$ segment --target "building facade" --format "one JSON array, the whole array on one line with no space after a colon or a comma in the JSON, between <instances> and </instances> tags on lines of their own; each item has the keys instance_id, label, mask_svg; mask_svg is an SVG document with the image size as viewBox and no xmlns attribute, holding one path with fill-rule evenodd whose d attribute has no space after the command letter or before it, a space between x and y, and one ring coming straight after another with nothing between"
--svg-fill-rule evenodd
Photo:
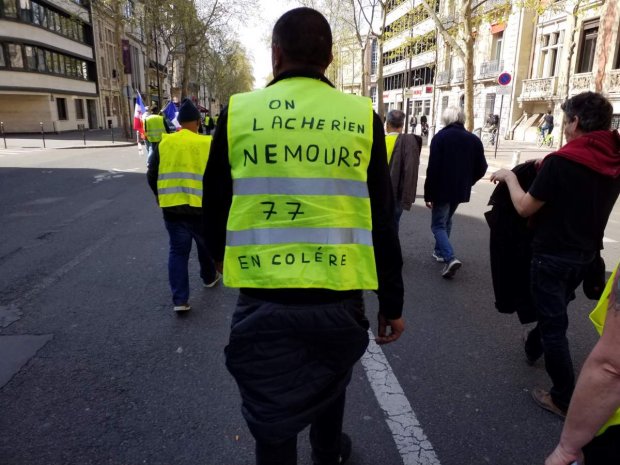
<instances>
[{"instance_id":1,"label":"building facade","mask_svg":"<svg viewBox=\"0 0 620 465\"><path fill-rule=\"evenodd\" d=\"M97 109L98 105L97 73L93 45L93 34L90 7L82 0L0 0L0 118L7 133L50 131L54 132L98 127L100 123Z\"/></svg>"},{"instance_id":2,"label":"building facade","mask_svg":"<svg viewBox=\"0 0 620 465\"><path fill-rule=\"evenodd\" d=\"M425 115L431 120L433 113L434 82L437 56L437 34L435 24L429 16L419 0L392 0L387 2L387 10L384 46L382 56L378 57L378 49L376 41L372 42L371 57L371 82L377 83L377 67L380 59L383 66L383 90L384 112L394 109L404 110L408 117ZM377 98L377 86L371 84L370 94L376 106ZM430 2L430 4L439 7L439 2Z\"/></svg>"}]
</instances>

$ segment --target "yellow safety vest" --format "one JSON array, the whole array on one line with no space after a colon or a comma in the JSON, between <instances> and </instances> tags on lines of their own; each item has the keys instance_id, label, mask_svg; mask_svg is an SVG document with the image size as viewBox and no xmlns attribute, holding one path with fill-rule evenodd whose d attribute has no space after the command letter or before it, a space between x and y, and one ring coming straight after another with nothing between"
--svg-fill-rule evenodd
<instances>
[{"instance_id":1,"label":"yellow safety vest","mask_svg":"<svg viewBox=\"0 0 620 465\"><path fill-rule=\"evenodd\" d=\"M182 129L174 134L167 134L159 144L159 152L160 160L157 184L158 197L160 208L184 205L202 208L202 189L203 177L208 159L212 138L208 136L202 136L186 129Z\"/></svg>"},{"instance_id":2,"label":"yellow safety vest","mask_svg":"<svg viewBox=\"0 0 620 465\"><path fill-rule=\"evenodd\" d=\"M208 115L206 115L204 119L204 122L205 126L209 127L211 119L212 118Z\"/></svg>"},{"instance_id":3,"label":"yellow safety vest","mask_svg":"<svg viewBox=\"0 0 620 465\"><path fill-rule=\"evenodd\" d=\"M164 133L166 132L164 120L163 116L159 115L151 115L146 118L145 123L145 135L148 141L152 143L157 143L161 141Z\"/></svg>"},{"instance_id":4,"label":"yellow safety vest","mask_svg":"<svg viewBox=\"0 0 620 465\"><path fill-rule=\"evenodd\" d=\"M602 334L606 318L610 296L614 280L618 270L618 265L615 270L607 282L605 289L594 310L590 313L590 318L600 336ZM598 432L597 436L602 434L611 426L620 425L620 408L614 412L614 413Z\"/></svg>"},{"instance_id":5,"label":"yellow safety vest","mask_svg":"<svg viewBox=\"0 0 620 465\"><path fill-rule=\"evenodd\" d=\"M386 138L387 159L388 163L389 164L391 160L393 153L396 141L398 137L398 134L389 134L385 136Z\"/></svg>"},{"instance_id":6,"label":"yellow safety vest","mask_svg":"<svg viewBox=\"0 0 620 465\"><path fill-rule=\"evenodd\" d=\"M284 79L262 90L232 96L228 107L228 134L229 158L233 181L233 196L228 220L224 266L224 281L227 286L255 288L322 288L338 290L378 289L372 234L372 223L367 181L367 173L373 139L373 113L370 99L341 93L319 80L302 77Z\"/></svg>"}]
</instances>

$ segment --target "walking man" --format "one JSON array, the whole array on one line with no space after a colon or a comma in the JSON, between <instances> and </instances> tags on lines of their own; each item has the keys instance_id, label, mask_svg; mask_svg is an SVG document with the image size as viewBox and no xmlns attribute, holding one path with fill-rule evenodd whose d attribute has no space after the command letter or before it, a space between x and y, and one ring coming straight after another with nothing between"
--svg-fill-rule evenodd
<instances>
[{"instance_id":1,"label":"walking man","mask_svg":"<svg viewBox=\"0 0 620 465\"><path fill-rule=\"evenodd\" d=\"M457 270L462 266L462 262L456 258L453 247L449 239L452 229L452 218L459 204L470 200L471 188L486 173L487 165L481 140L464 128L464 114L459 107L447 107L442 116L443 128L432 139L424 189L424 197L427 207L432 210L431 229L435 239L435 246L432 255L437 262L445 263L442 273L443 278L453 278Z\"/></svg>"},{"instance_id":2,"label":"walking man","mask_svg":"<svg viewBox=\"0 0 620 465\"><path fill-rule=\"evenodd\" d=\"M156 145L148 164L147 175L148 182L156 197L159 205L162 209L166 228L169 234L170 244L168 263L169 280L175 312L185 312L191 309L189 302L189 282L188 263L193 240L196 244L200 266L200 275L206 288L214 287L222 276L217 272L205 244L201 215L202 211L202 179L209 155L211 137L198 135L201 119L200 112L190 100L185 100L180 108L177 119L181 126L181 130L164 137L160 144Z\"/></svg>"},{"instance_id":3,"label":"walking man","mask_svg":"<svg viewBox=\"0 0 620 465\"><path fill-rule=\"evenodd\" d=\"M410 210L416 196L417 184L422 138L413 134L402 134L405 121L405 113L400 110L391 110L386 116L386 144L388 161L395 203L395 219L398 226L403 210Z\"/></svg>"},{"instance_id":4,"label":"walking man","mask_svg":"<svg viewBox=\"0 0 620 465\"><path fill-rule=\"evenodd\" d=\"M611 211L620 191L620 137L617 131L610 131L613 108L609 101L599 93L585 92L572 97L563 104L566 144L559 150L543 158L538 174L527 193L522 190L513 172L504 168L491 176L492 182L506 182L516 211L523 217L532 217L535 226L532 247L533 253L530 271L530 287L538 320L537 326L529 333L524 347L527 360L531 365L544 354L546 370L552 381L550 392L537 387L532 392L533 400L541 407L564 418L575 386L574 371L566 333L568 325L567 305L575 296L574 292L583 279L586 269L602 246L603 234Z\"/></svg>"},{"instance_id":5,"label":"walking man","mask_svg":"<svg viewBox=\"0 0 620 465\"><path fill-rule=\"evenodd\" d=\"M144 120L144 131L148 149L147 165L154 152L161 141L164 133L168 133L165 125L163 116L159 114L158 108L156 104L153 104L150 108L150 113Z\"/></svg>"},{"instance_id":6,"label":"walking man","mask_svg":"<svg viewBox=\"0 0 620 465\"><path fill-rule=\"evenodd\" d=\"M378 289L379 306L377 343L395 342L404 330L403 306L402 259L393 215L394 203L390 184L383 127L369 99L336 91L324 74L332 59L332 35L328 21L316 10L299 7L284 14L274 25L272 40L272 64L274 79L265 89L232 96L227 109L221 111L204 180L204 219L208 226L209 245L217 262L224 260L224 284L241 289L226 351L226 365L238 384L242 400L242 412L256 443L256 463L260 465L293 465L297 463L297 434L309 425L313 464L328 465L346 462L351 450L351 441L342 431L346 387L351 379L352 369L367 347L369 325L365 316L362 289Z\"/></svg>"}]
</instances>

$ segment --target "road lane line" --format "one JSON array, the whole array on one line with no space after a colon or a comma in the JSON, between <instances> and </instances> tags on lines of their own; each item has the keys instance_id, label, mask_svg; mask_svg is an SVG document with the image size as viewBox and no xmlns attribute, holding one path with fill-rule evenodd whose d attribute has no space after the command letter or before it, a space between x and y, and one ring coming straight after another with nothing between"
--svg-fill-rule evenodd
<instances>
[{"instance_id":1,"label":"road lane line","mask_svg":"<svg viewBox=\"0 0 620 465\"><path fill-rule=\"evenodd\" d=\"M388 362L382 350L376 343L372 333L369 329L370 342L366 352L361 360L362 365L380 406L384 412L386 422L391 431L398 450L402 458L404 465L441 465L430 442L425 435L415 414Z\"/></svg>"},{"instance_id":2,"label":"road lane line","mask_svg":"<svg viewBox=\"0 0 620 465\"><path fill-rule=\"evenodd\" d=\"M616 243L619 241L606 237L603 238L603 243Z\"/></svg>"}]
</instances>

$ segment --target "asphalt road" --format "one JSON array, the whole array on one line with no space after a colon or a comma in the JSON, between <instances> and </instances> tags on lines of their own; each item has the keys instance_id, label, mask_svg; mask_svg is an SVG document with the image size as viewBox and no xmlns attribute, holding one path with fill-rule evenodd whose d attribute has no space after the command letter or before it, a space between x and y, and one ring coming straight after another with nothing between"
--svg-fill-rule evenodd
<instances>
[{"instance_id":1,"label":"asphalt road","mask_svg":"<svg viewBox=\"0 0 620 465\"><path fill-rule=\"evenodd\" d=\"M22 355L13 377L0 388L0 465L120 464L253 465L253 441L240 414L238 392L222 361L236 292L227 288L202 289L195 256L192 260L192 312L180 318L172 313L167 278L167 238L160 212L145 181L145 161L133 146L129 148L0 152L0 371L11 367L7 360ZM471 203L460 206L454 219L453 243L463 266L452 282L440 278L441 267L431 257L430 213L419 199L411 212L404 212L400 227L403 250L407 331L398 342L383 348L383 353L419 424L415 429L429 440L424 446L433 451L440 465L540 465L560 434L562 422L533 404L529 391L535 386L550 387L541 363L531 368L524 363L520 340L523 329L515 316L497 314L493 305L488 248L488 229L482 217L493 186L485 179L475 186ZM351 465L429 464L433 461L407 462L399 448L363 366L358 364L349 390L345 426L355 443ZM594 305L580 293L569 309L571 321L569 337L576 367L580 367L597 337L586 316ZM616 206L607 229L604 255L608 271L620 260L620 213ZM307 434L300 435L299 464L311 464ZM373 322L377 307L375 295L367 293L367 310Z\"/></svg>"}]
</instances>

